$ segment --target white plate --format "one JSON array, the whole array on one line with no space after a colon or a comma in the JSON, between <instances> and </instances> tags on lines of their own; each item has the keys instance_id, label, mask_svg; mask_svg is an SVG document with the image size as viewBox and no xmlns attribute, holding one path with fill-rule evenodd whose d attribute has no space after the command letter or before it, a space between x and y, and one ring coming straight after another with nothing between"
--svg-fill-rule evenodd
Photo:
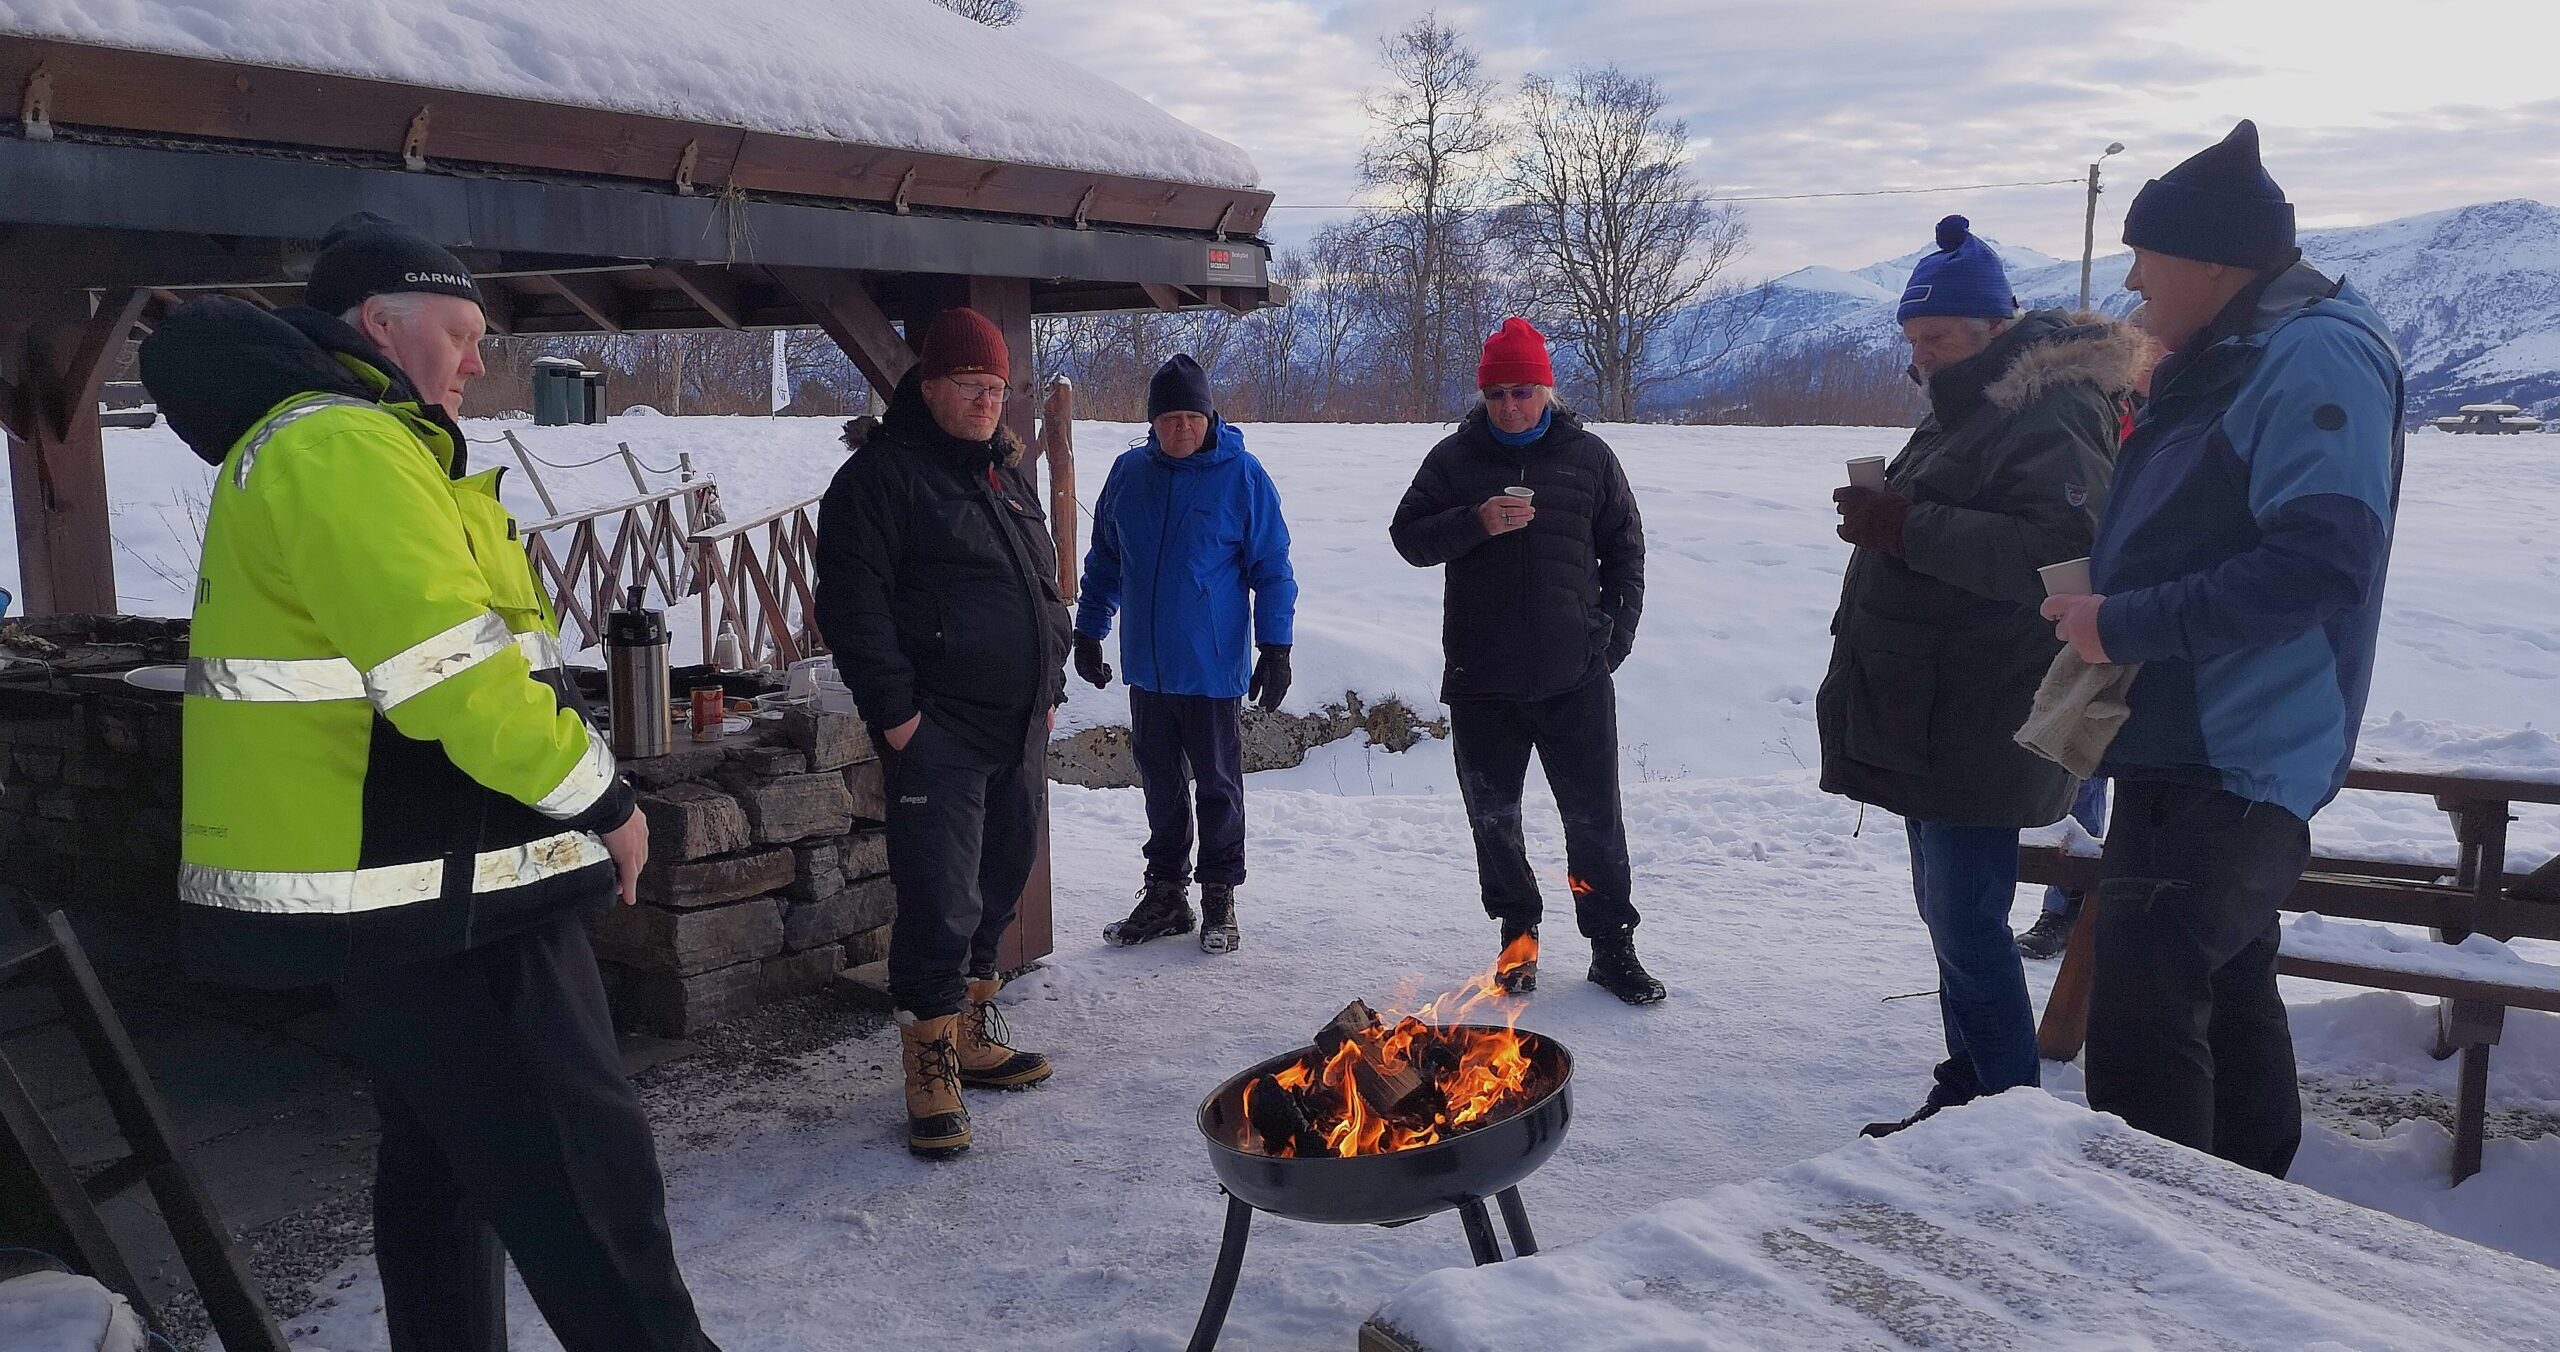
<instances>
[{"instance_id":1,"label":"white plate","mask_svg":"<svg viewBox=\"0 0 2560 1352\"><path fill-rule=\"evenodd\" d=\"M129 685L140 689L180 694L185 689L187 669L184 665L162 664L135 668L124 673L122 679Z\"/></svg>"}]
</instances>

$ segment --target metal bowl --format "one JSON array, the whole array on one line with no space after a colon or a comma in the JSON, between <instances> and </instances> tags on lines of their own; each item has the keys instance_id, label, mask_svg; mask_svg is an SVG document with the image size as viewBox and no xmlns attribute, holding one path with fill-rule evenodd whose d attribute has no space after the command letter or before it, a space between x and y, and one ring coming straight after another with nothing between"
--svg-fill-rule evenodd
<instances>
[{"instance_id":1,"label":"metal bowl","mask_svg":"<svg viewBox=\"0 0 2560 1352\"><path fill-rule=\"evenodd\" d=\"M1251 1148L1252 1132L1243 1108L1244 1086L1261 1076L1275 1073L1314 1050L1311 1046L1273 1057L1226 1081L1202 1103L1197 1119L1215 1171L1226 1191L1257 1209L1302 1221L1324 1224L1399 1224L1438 1214L1468 1201L1489 1198L1535 1172L1560 1145L1571 1117L1571 1056L1558 1041L1521 1031L1538 1080L1550 1086L1542 1096L1509 1118L1422 1148L1353 1157L1282 1158ZM1500 1027L1464 1025L1497 1033Z\"/></svg>"}]
</instances>

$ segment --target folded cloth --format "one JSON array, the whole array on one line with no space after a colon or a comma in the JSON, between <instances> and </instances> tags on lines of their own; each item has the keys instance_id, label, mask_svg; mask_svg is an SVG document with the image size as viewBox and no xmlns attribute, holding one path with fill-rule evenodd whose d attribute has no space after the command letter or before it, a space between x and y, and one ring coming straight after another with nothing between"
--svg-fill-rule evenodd
<instances>
[{"instance_id":1,"label":"folded cloth","mask_svg":"<svg viewBox=\"0 0 2560 1352\"><path fill-rule=\"evenodd\" d=\"M2015 741L2085 780L2094 776L2104 752L2130 714L2128 696L2141 664L2089 664L2067 645L2057 655L2036 692L2028 721L2013 735Z\"/></svg>"}]
</instances>

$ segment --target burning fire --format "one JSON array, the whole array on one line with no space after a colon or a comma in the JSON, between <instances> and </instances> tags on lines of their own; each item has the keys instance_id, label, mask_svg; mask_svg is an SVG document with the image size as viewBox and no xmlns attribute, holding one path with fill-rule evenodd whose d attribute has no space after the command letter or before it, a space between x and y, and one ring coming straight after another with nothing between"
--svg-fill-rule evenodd
<instances>
[{"instance_id":1,"label":"burning fire","mask_svg":"<svg viewBox=\"0 0 2560 1352\"><path fill-rule=\"evenodd\" d=\"M1513 1028L1519 1008L1511 1002L1500 1027L1466 1026L1479 1008L1503 995L1495 974L1536 957L1536 940L1525 934L1506 947L1494 966L1461 990L1441 996L1389 1026L1357 1001L1327 1029L1316 1047L1278 1072L1247 1083L1242 1106L1265 1152L1279 1157L1356 1156L1420 1148L1498 1121L1534 1101L1531 1062L1524 1037Z\"/></svg>"}]
</instances>

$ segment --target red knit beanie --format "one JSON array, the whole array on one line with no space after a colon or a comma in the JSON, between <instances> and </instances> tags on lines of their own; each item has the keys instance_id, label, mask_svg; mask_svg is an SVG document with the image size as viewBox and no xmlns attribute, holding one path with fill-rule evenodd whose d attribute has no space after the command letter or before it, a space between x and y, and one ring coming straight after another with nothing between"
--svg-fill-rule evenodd
<instances>
[{"instance_id":1,"label":"red knit beanie","mask_svg":"<svg viewBox=\"0 0 2560 1352\"><path fill-rule=\"evenodd\" d=\"M1484 342L1477 380L1478 389L1507 384L1531 384L1551 386L1555 383L1545 337L1525 319L1515 316L1506 319L1495 333Z\"/></svg>"},{"instance_id":2,"label":"red knit beanie","mask_svg":"<svg viewBox=\"0 0 2560 1352\"><path fill-rule=\"evenodd\" d=\"M979 373L1009 380L1008 350L1000 330L987 318L972 308L960 307L939 312L929 325L918 361L920 378L932 379Z\"/></svg>"}]
</instances>

